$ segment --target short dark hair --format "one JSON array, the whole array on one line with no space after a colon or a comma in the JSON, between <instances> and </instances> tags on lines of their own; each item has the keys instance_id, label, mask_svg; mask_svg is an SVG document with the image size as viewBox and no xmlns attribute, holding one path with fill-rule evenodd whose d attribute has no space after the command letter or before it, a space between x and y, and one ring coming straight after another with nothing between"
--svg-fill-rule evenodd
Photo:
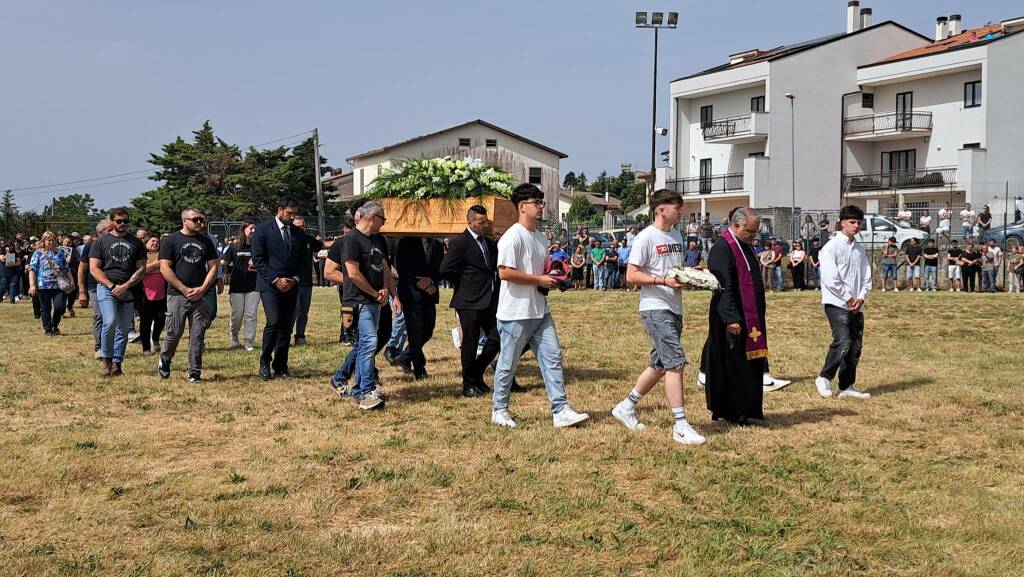
<instances>
[{"instance_id":1,"label":"short dark hair","mask_svg":"<svg viewBox=\"0 0 1024 577\"><path fill-rule=\"evenodd\" d=\"M288 208L298 208L299 206L298 200L293 196L288 195L288 196L281 197L278 201L276 206L277 210Z\"/></svg>"},{"instance_id":2,"label":"short dark hair","mask_svg":"<svg viewBox=\"0 0 1024 577\"><path fill-rule=\"evenodd\" d=\"M952 239L950 242L950 244L954 245L958 244L958 241L956 239Z\"/></svg>"},{"instance_id":3,"label":"short dark hair","mask_svg":"<svg viewBox=\"0 0 1024 577\"><path fill-rule=\"evenodd\" d=\"M897 240L898 239L894 236L890 236L888 239L888 241L892 242L896 242Z\"/></svg>"},{"instance_id":4,"label":"short dark hair","mask_svg":"<svg viewBox=\"0 0 1024 577\"><path fill-rule=\"evenodd\" d=\"M839 214L839 220L847 220L851 219L862 220L864 219L864 212L860 207L853 205L846 205L841 208Z\"/></svg>"},{"instance_id":5,"label":"short dark hair","mask_svg":"<svg viewBox=\"0 0 1024 577\"><path fill-rule=\"evenodd\" d=\"M935 239L934 238L931 238L927 239L927 241L928 243L933 244L935 243Z\"/></svg>"},{"instance_id":6,"label":"short dark hair","mask_svg":"<svg viewBox=\"0 0 1024 577\"><path fill-rule=\"evenodd\" d=\"M668 189L661 189L652 193L651 202L651 208L655 209L660 206L667 204L672 204L680 207L684 202L678 192Z\"/></svg>"},{"instance_id":7,"label":"short dark hair","mask_svg":"<svg viewBox=\"0 0 1024 577\"><path fill-rule=\"evenodd\" d=\"M478 215L487 216L487 209L481 205L477 204L471 206L467 211L466 217L468 222L472 218L474 214Z\"/></svg>"},{"instance_id":8,"label":"short dark hair","mask_svg":"<svg viewBox=\"0 0 1024 577\"><path fill-rule=\"evenodd\" d=\"M130 214L126 207L117 207L111 209L109 214L112 221L116 216L128 216L130 219Z\"/></svg>"},{"instance_id":9,"label":"short dark hair","mask_svg":"<svg viewBox=\"0 0 1024 577\"><path fill-rule=\"evenodd\" d=\"M544 196L543 192L533 184L525 183L516 186L512 193L511 200L516 208L518 210L520 203L521 203L531 200L543 200Z\"/></svg>"}]
</instances>

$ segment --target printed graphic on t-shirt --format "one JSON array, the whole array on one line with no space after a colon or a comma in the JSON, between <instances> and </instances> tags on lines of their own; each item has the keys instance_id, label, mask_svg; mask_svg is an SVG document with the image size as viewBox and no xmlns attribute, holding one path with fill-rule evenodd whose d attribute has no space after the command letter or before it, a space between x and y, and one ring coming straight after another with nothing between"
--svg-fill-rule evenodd
<instances>
[{"instance_id":1,"label":"printed graphic on t-shirt","mask_svg":"<svg viewBox=\"0 0 1024 577\"><path fill-rule=\"evenodd\" d=\"M181 257L184 261L190 264L197 264L203 260L205 249L204 245L196 241L187 241L182 244L180 251Z\"/></svg>"},{"instance_id":2,"label":"printed graphic on t-shirt","mask_svg":"<svg viewBox=\"0 0 1024 577\"><path fill-rule=\"evenodd\" d=\"M112 242L108 250L108 254L111 260L111 261L119 263L128 263L132 258L134 251L132 244L125 240L117 240Z\"/></svg>"},{"instance_id":3,"label":"printed graphic on t-shirt","mask_svg":"<svg viewBox=\"0 0 1024 577\"><path fill-rule=\"evenodd\" d=\"M657 255L666 255L674 253L684 253L684 248L682 244L660 244L655 247Z\"/></svg>"}]
</instances>

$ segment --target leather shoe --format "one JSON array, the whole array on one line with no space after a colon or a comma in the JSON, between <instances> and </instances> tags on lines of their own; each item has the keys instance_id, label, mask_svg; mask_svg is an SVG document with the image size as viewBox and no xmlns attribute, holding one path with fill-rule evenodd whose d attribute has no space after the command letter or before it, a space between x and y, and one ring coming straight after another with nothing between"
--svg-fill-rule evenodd
<instances>
[{"instance_id":1,"label":"leather shoe","mask_svg":"<svg viewBox=\"0 0 1024 577\"><path fill-rule=\"evenodd\" d=\"M414 380L418 381L419 380L424 380L429 378L429 375L425 369L422 371L418 372L414 372L413 375Z\"/></svg>"},{"instance_id":2,"label":"leather shoe","mask_svg":"<svg viewBox=\"0 0 1024 577\"><path fill-rule=\"evenodd\" d=\"M476 388L486 393L488 393L492 391L492 389L485 383L481 381L476 384L475 387Z\"/></svg>"},{"instance_id":3,"label":"leather shoe","mask_svg":"<svg viewBox=\"0 0 1024 577\"><path fill-rule=\"evenodd\" d=\"M510 388L510 392L517 393L524 393L528 391L528 388L520 385L514 378Z\"/></svg>"},{"instance_id":4,"label":"leather shoe","mask_svg":"<svg viewBox=\"0 0 1024 577\"><path fill-rule=\"evenodd\" d=\"M484 396L486 393L478 388L471 386L467 387L463 387L462 396L472 398Z\"/></svg>"},{"instance_id":5,"label":"leather shoe","mask_svg":"<svg viewBox=\"0 0 1024 577\"><path fill-rule=\"evenodd\" d=\"M398 354L394 350L389 347L385 347L383 355L385 359L390 365L395 366L399 364L399 362L397 358Z\"/></svg>"},{"instance_id":6,"label":"leather shoe","mask_svg":"<svg viewBox=\"0 0 1024 577\"><path fill-rule=\"evenodd\" d=\"M264 380L270 380L272 377L270 369L267 364L261 363L259 370L259 377Z\"/></svg>"},{"instance_id":7,"label":"leather shoe","mask_svg":"<svg viewBox=\"0 0 1024 577\"><path fill-rule=\"evenodd\" d=\"M295 378L287 371L281 371L273 373L274 379L282 379L289 380Z\"/></svg>"},{"instance_id":8,"label":"leather shoe","mask_svg":"<svg viewBox=\"0 0 1024 577\"><path fill-rule=\"evenodd\" d=\"M401 370L403 374L415 374L411 363L403 363L399 362L398 365Z\"/></svg>"}]
</instances>

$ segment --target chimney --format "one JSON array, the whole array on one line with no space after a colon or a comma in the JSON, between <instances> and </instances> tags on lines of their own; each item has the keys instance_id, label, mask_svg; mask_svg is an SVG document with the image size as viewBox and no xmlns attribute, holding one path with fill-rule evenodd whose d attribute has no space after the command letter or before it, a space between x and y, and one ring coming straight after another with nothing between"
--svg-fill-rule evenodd
<instances>
[{"instance_id":1,"label":"chimney","mask_svg":"<svg viewBox=\"0 0 1024 577\"><path fill-rule=\"evenodd\" d=\"M935 37L935 41L941 41L947 38L948 25L947 27L948 17L942 16L937 18Z\"/></svg>"},{"instance_id":2,"label":"chimney","mask_svg":"<svg viewBox=\"0 0 1024 577\"><path fill-rule=\"evenodd\" d=\"M949 35L952 36L958 35L962 32L961 21L961 14L954 14L949 17Z\"/></svg>"},{"instance_id":3,"label":"chimney","mask_svg":"<svg viewBox=\"0 0 1024 577\"><path fill-rule=\"evenodd\" d=\"M860 11L860 25L861 29L867 28L871 26L872 16L872 8L862 8Z\"/></svg>"},{"instance_id":4,"label":"chimney","mask_svg":"<svg viewBox=\"0 0 1024 577\"><path fill-rule=\"evenodd\" d=\"M856 31L860 29L860 17L858 12L859 6L859 0L849 0L848 5L847 32L848 34Z\"/></svg>"}]
</instances>

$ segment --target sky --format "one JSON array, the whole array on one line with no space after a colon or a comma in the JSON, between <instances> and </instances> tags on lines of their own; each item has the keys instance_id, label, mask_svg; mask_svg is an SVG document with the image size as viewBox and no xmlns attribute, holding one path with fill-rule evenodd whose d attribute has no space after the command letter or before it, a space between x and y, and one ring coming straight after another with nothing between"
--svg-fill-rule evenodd
<instances>
[{"instance_id":1,"label":"sky","mask_svg":"<svg viewBox=\"0 0 1024 577\"><path fill-rule=\"evenodd\" d=\"M55 195L90 192L100 207L116 206L155 185L144 178L150 155L178 136L187 138L207 119L221 138L244 147L319 129L323 155L331 166L346 168L345 157L479 118L566 153L561 173L585 171L591 180L603 170L616 174L621 162L646 169L650 156L653 31L634 29L635 10L679 11L679 29L662 31L659 39L658 124L668 126L670 80L725 62L729 54L755 48L766 49L846 30L846 0L643 0L451 0L330 1L204 0L52 0L5 3L0 27L0 191L132 173L89 183L16 191L19 208L40 210ZM875 23L891 19L931 37L937 16L961 13L965 29L1024 15L1020 0L861 0L861 6L873 8ZM668 149L668 137L658 139L657 150Z\"/></svg>"}]
</instances>

